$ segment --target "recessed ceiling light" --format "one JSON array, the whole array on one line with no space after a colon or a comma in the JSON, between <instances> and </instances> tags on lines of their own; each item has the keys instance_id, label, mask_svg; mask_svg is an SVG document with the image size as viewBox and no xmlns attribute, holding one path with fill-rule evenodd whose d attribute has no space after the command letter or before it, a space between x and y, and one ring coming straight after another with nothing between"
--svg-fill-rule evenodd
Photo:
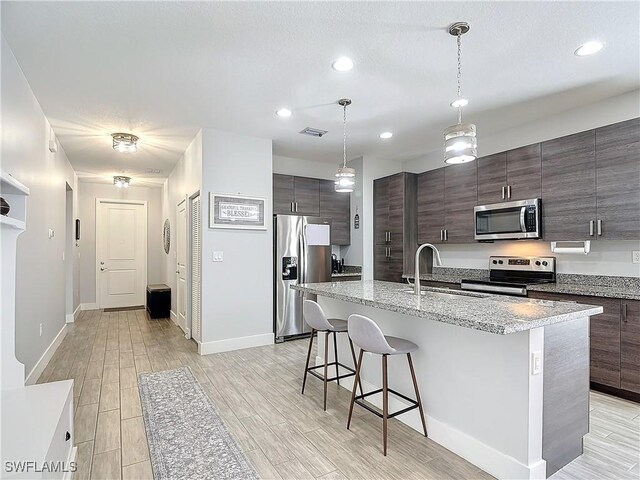
<instances>
[{"instance_id":1,"label":"recessed ceiling light","mask_svg":"<svg viewBox=\"0 0 640 480\"><path fill-rule=\"evenodd\" d=\"M577 48L574 53L578 56L588 56L596 53L603 49L604 45L603 43L596 41L589 41Z\"/></svg>"},{"instance_id":2,"label":"recessed ceiling light","mask_svg":"<svg viewBox=\"0 0 640 480\"><path fill-rule=\"evenodd\" d=\"M468 105L468 100L463 98L458 98L450 103L451 106L455 108L463 107L467 105Z\"/></svg>"},{"instance_id":3,"label":"recessed ceiling light","mask_svg":"<svg viewBox=\"0 0 640 480\"><path fill-rule=\"evenodd\" d=\"M332 64L332 68L337 71L342 72L348 71L352 69L354 65L352 60L349 58L345 56L344 56L335 60Z\"/></svg>"},{"instance_id":4,"label":"recessed ceiling light","mask_svg":"<svg viewBox=\"0 0 640 480\"><path fill-rule=\"evenodd\" d=\"M379 138L384 139L388 139L392 137L394 133L386 131L388 132L384 132L379 135Z\"/></svg>"},{"instance_id":5,"label":"recessed ceiling light","mask_svg":"<svg viewBox=\"0 0 640 480\"><path fill-rule=\"evenodd\" d=\"M279 117L283 117L284 118L293 116L291 110L284 108L277 110L276 113Z\"/></svg>"}]
</instances>

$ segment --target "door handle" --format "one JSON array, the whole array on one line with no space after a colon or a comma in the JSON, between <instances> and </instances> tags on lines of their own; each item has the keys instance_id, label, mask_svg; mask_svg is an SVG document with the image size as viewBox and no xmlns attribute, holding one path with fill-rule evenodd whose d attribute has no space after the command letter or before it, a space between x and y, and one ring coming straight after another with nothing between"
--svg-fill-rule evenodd
<instances>
[{"instance_id":1,"label":"door handle","mask_svg":"<svg viewBox=\"0 0 640 480\"><path fill-rule=\"evenodd\" d=\"M600 236L602 235L602 221L603 220L599 219L597 221L597 235Z\"/></svg>"},{"instance_id":2,"label":"door handle","mask_svg":"<svg viewBox=\"0 0 640 480\"><path fill-rule=\"evenodd\" d=\"M505 186L502 186L501 189L501 197L504 201L505 197Z\"/></svg>"},{"instance_id":3,"label":"door handle","mask_svg":"<svg viewBox=\"0 0 640 480\"><path fill-rule=\"evenodd\" d=\"M101 271L105 271L108 269L104 267L101 267L100 269Z\"/></svg>"},{"instance_id":4,"label":"door handle","mask_svg":"<svg viewBox=\"0 0 640 480\"><path fill-rule=\"evenodd\" d=\"M511 197L511 187L509 184L507 187L507 198L510 199Z\"/></svg>"},{"instance_id":5,"label":"door handle","mask_svg":"<svg viewBox=\"0 0 640 480\"><path fill-rule=\"evenodd\" d=\"M594 236L594 220L590 220L589 223L589 234L590 236Z\"/></svg>"},{"instance_id":6,"label":"door handle","mask_svg":"<svg viewBox=\"0 0 640 480\"><path fill-rule=\"evenodd\" d=\"M520 224L521 230L522 232L526 232L526 225L525 221L526 207L522 206L524 207L521 207L520 218Z\"/></svg>"}]
</instances>

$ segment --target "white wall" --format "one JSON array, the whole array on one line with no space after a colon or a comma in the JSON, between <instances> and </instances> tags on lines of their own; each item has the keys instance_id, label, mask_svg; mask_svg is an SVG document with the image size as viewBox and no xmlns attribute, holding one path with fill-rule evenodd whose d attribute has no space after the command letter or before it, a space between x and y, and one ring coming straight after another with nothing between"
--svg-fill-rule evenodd
<instances>
[{"instance_id":1,"label":"white wall","mask_svg":"<svg viewBox=\"0 0 640 480\"><path fill-rule=\"evenodd\" d=\"M81 304L95 304L98 300L96 294L96 198L147 201L147 284L164 283L164 276L161 266L165 256L162 244L162 187L132 186L128 188L118 188L110 184L102 184L87 182L81 179L78 183L78 192L80 205L79 216L81 223L80 260L80 276L81 280L80 295Z\"/></svg>"},{"instance_id":2,"label":"white wall","mask_svg":"<svg viewBox=\"0 0 640 480\"><path fill-rule=\"evenodd\" d=\"M207 129L202 130L202 192L203 196L202 265L202 336L204 353L273 342L273 240L271 216L272 184L272 142L268 139L255 138ZM247 195L266 198L267 230L208 229L209 204L208 199L209 192ZM212 262L212 251L223 251L224 262Z\"/></svg>"},{"instance_id":3,"label":"white wall","mask_svg":"<svg viewBox=\"0 0 640 480\"><path fill-rule=\"evenodd\" d=\"M356 187L350 196L350 207L351 211L350 218L350 224L351 242L349 246L340 246L340 257L344 259L346 265L351 265L362 266L363 262L363 158L359 157L348 162L348 166L356 170ZM360 229L354 229L354 218L357 212L360 219Z\"/></svg>"},{"instance_id":4,"label":"white wall","mask_svg":"<svg viewBox=\"0 0 640 480\"><path fill-rule=\"evenodd\" d=\"M65 247L65 224L66 184L76 186L75 175L60 145L56 154L49 152L50 126L5 39L1 36L1 81L2 113L1 146L2 169L30 188L31 194L27 201L27 230L19 237L17 247L16 299L16 356L25 366L25 372L29 374L49 346L65 325L65 265L62 258ZM48 239L48 228L56 232L54 238ZM40 324L44 333L39 334Z\"/></svg>"},{"instance_id":5,"label":"white wall","mask_svg":"<svg viewBox=\"0 0 640 480\"><path fill-rule=\"evenodd\" d=\"M171 312L177 312L176 279L176 221L176 213L177 205L188 196L191 196L201 190L202 174L202 134L200 130L190 144L165 183L162 192L162 206L161 225L164 224L165 219L169 219L171 240L170 245L170 250L168 255L162 250L161 272L164 279L162 283L166 284L171 287Z\"/></svg>"},{"instance_id":6,"label":"white wall","mask_svg":"<svg viewBox=\"0 0 640 480\"><path fill-rule=\"evenodd\" d=\"M571 134L626 120L640 116L640 89L632 92L565 112L558 115L515 127L495 135L482 136L482 125L479 125L479 155L483 156L538 142ZM558 255L558 272L563 273L634 276L640 275L640 267L631 263L631 251L640 249L639 241L593 241L592 251L588 256L566 255ZM497 242L493 244L438 245L444 266L467 268L488 268L488 256L493 255L550 255L550 246L549 242ZM403 170L418 173L444 166L442 150L438 150L423 157L403 163Z\"/></svg>"},{"instance_id":7,"label":"white wall","mask_svg":"<svg viewBox=\"0 0 640 480\"><path fill-rule=\"evenodd\" d=\"M334 176L338 165L338 161L334 162L321 162L302 159L279 156L273 155L273 173L288 175L335 180Z\"/></svg>"}]
</instances>

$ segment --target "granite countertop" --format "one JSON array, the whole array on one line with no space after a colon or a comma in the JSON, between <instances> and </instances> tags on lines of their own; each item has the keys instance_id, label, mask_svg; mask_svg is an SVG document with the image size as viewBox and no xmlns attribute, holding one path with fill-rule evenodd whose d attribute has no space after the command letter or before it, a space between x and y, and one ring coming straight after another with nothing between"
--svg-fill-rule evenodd
<instances>
[{"instance_id":1,"label":"granite countertop","mask_svg":"<svg viewBox=\"0 0 640 480\"><path fill-rule=\"evenodd\" d=\"M339 300L356 303L376 308L496 334L508 334L602 313L602 307L572 303L493 295L483 293L465 292L452 293L444 289L432 288L419 297L405 291L408 285L396 283L369 280L338 283L319 283L292 285L292 289Z\"/></svg>"},{"instance_id":2,"label":"granite countertop","mask_svg":"<svg viewBox=\"0 0 640 480\"><path fill-rule=\"evenodd\" d=\"M537 284L526 285L529 291L536 291L600 297L640 300L640 277L629 277L594 275L572 274L557 274L557 283ZM488 270L476 269L469 269L447 268L434 268L436 273L420 275L421 280L427 281L459 284L464 279L472 279L487 278L489 274ZM403 278L413 279L413 275L403 275Z\"/></svg>"}]
</instances>

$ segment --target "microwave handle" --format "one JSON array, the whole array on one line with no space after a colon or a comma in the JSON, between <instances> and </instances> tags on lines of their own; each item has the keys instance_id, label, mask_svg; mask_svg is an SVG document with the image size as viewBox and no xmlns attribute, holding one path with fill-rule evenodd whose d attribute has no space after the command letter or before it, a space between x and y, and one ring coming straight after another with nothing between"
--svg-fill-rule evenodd
<instances>
[{"instance_id":1,"label":"microwave handle","mask_svg":"<svg viewBox=\"0 0 640 480\"><path fill-rule=\"evenodd\" d=\"M520 224L521 230L522 232L526 232L527 230L525 222L525 218L526 208L524 205L522 208L521 206L520 217Z\"/></svg>"}]
</instances>

